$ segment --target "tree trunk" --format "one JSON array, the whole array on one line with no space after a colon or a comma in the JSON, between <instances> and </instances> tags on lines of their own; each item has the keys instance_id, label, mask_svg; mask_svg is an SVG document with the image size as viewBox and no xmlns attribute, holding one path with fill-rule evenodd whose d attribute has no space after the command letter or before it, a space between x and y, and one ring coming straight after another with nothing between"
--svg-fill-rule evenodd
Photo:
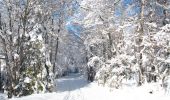
<instances>
[{"instance_id":1,"label":"tree trunk","mask_svg":"<svg viewBox=\"0 0 170 100\"><path fill-rule=\"evenodd\" d=\"M2 90L2 83L3 81L1 75L1 60L0 63L0 93Z\"/></svg>"},{"instance_id":2,"label":"tree trunk","mask_svg":"<svg viewBox=\"0 0 170 100\"><path fill-rule=\"evenodd\" d=\"M137 52L138 50L137 54L138 52L138 59L139 73L139 80L138 84L139 86L142 85L143 81L143 77L144 71L142 64L143 66L142 61L143 55L141 49L140 48L141 44L143 41L144 27L144 10L145 0L141 0L141 4L140 19L140 28L138 37L137 42L138 40L138 45L137 50L138 48Z\"/></svg>"},{"instance_id":3,"label":"tree trunk","mask_svg":"<svg viewBox=\"0 0 170 100\"><path fill-rule=\"evenodd\" d=\"M2 91L2 79L1 79L1 61L0 61L0 91ZM2 27L1 27L1 13L0 13L0 30L2 30ZM1 60L1 59L0 59Z\"/></svg>"},{"instance_id":4,"label":"tree trunk","mask_svg":"<svg viewBox=\"0 0 170 100\"><path fill-rule=\"evenodd\" d=\"M112 42L111 33L108 33L109 40L108 47L109 50L108 59L111 59L112 55Z\"/></svg>"},{"instance_id":5,"label":"tree trunk","mask_svg":"<svg viewBox=\"0 0 170 100\"><path fill-rule=\"evenodd\" d=\"M163 18L163 22L162 22L164 26L169 23L166 19L167 19L167 9L165 7L163 11L164 17ZM167 6L167 0L164 0L163 5L166 6Z\"/></svg>"},{"instance_id":6,"label":"tree trunk","mask_svg":"<svg viewBox=\"0 0 170 100\"><path fill-rule=\"evenodd\" d=\"M53 73L55 73L55 64L57 60L58 47L59 43L59 38L57 36L57 41L55 53L55 59L53 67Z\"/></svg>"}]
</instances>

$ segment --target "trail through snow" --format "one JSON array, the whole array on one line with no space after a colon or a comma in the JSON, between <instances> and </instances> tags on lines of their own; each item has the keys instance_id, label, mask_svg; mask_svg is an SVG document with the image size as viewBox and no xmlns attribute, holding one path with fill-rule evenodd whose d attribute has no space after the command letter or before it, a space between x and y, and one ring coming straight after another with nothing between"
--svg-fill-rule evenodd
<instances>
[{"instance_id":1,"label":"trail through snow","mask_svg":"<svg viewBox=\"0 0 170 100\"><path fill-rule=\"evenodd\" d=\"M163 92L157 92L156 90L156 86L153 84L144 85L143 87L129 87L116 90L117 89L110 91L111 89L106 87L98 86L98 84L96 83L91 83L89 84L83 76L84 75L76 74L70 74L70 75L63 78L61 78L57 80L56 81L57 86L56 87L56 92L51 93L39 94L34 94L29 96L18 98L13 98L9 100L170 100L170 96L165 95ZM153 94L150 94L149 91L150 91L153 90Z\"/></svg>"}]
</instances>

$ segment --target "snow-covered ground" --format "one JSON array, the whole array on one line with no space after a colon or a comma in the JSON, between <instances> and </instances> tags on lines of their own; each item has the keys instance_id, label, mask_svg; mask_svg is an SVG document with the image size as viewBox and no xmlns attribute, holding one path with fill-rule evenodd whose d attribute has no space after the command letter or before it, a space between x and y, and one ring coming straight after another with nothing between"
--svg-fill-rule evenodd
<instances>
[{"instance_id":1,"label":"snow-covered ground","mask_svg":"<svg viewBox=\"0 0 170 100\"><path fill-rule=\"evenodd\" d=\"M70 75L65 77L57 80L56 82L57 84L57 89L56 87L57 92L51 93L40 94L36 94L29 96L18 98L14 98L9 100L169 100L170 98L170 96L166 95L159 87L158 84L145 84L144 86L140 87L128 87L120 89L111 89L106 87L98 86L98 84L96 83L92 83L88 84L88 83L82 75L78 74L72 74ZM153 93L148 93L151 92Z\"/></svg>"}]
</instances>

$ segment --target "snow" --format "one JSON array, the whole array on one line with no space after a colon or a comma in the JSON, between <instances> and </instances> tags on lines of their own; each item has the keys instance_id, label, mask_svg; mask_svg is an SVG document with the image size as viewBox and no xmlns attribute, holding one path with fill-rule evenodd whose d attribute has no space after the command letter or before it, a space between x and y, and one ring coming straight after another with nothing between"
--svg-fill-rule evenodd
<instances>
[{"instance_id":1,"label":"snow","mask_svg":"<svg viewBox=\"0 0 170 100\"><path fill-rule=\"evenodd\" d=\"M19 56L16 52L14 55L14 59L20 58L19 57Z\"/></svg>"},{"instance_id":2,"label":"snow","mask_svg":"<svg viewBox=\"0 0 170 100\"><path fill-rule=\"evenodd\" d=\"M152 23L146 22L147 25L155 28L157 27L157 24L156 23Z\"/></svg>"},{"instance_id":3,"label":"snow","mask_svg":"<svg viewBox=\"0 0 170 100\"><path fill-rule=\"evenodd\" d=\"M168 43L170 40L170 33L169 35L170 29L170 24L168 24L166 25L160 28L162 29L156 33L154 37L154 38L157 42L159 45L164 45L168 44Z\"/></svg>"},{"instance_id":4,"label":"snow","mask_svg":"<svg viewBox=\"0 0 170 100\"><path fill-rule=\"evenodd\" d=\"M41 94L32 94L34 95L18 98L13 98L9 100L114 100L137 100L169 100L170 96L166 95L165 94L165 93L160 86L160 84L158 83L144 84L144 85L140 87L130 86L124 86L123 88L117 89L112 89L106 86L104 87L100 86L96 83L94 82L89 84L82 75L78 74L72 74L70 75L65 77L57 80L56 82L57 84L56 88L57 92Z\"/></svg>"},{"instance_id":5,"label":"snow","mask_svg":"<svg viewBox=\"0 0 170 100\"><path fill-rule=\"evenodd\" d=\"M1 60L3 57L5 60L5 55L0 55Z\"/></svg>"},{"instance_id":6,"label":"snow","mask_svg":"<svg viewBox=\"0 0 170 100\"><path fill-rule=\"evenodd\" d=\"M31 81L32 80L28 77L26 77L24 81L26 83L30 83Z\"/></svg>"},{"instance_id":7,"label":"snow","mask_svg":"<svg viewBox=\"0 0 170 100\"><path fill-rule=\"evenodd\" d=\"M169 59L168 59L163 62L170 63L170 56Z\"/></svg>"},{"instance_id":8,"label":"snow","mask_svg":"<svg viewBox=\"0 0 170 100\"><path fill-rule=\"evenodd\" d=\"M166 24L166 25L162 27L162 30L167 31L169 32L170 30L170 24Z\"/></svg>"},{"instance_id":9,"label":"snow","mask_svg":"<svg viewBox=\"0 0 170 100\"><path fill-rule=\"evenodd\" d=\"M97 56L93 56L95 57L90 58L90 60L87 65L90 66L94 66L95 62L96 61L100 61L100 58Z\"/></svg>"},{"instance_id":10,"label":"snow","mask_svg":"<svg viewBox=\"0 0 170 100\"><path fill-rule=\"evenodd\" d=\"M0 93L0 100L7 100L7 95L3 94Z\"/></svg>"}]
</instances>

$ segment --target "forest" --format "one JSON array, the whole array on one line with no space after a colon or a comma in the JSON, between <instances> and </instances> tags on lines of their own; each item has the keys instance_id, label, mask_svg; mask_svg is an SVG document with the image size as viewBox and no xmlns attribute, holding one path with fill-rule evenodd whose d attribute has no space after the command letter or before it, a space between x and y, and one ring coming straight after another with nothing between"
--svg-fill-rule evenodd
<instances>
[{"instance_id":1,"label":"forest","mask_svg":"<svg viewBox=\"0 0 170 100\"><path fill-rule=\"evenodd\" d=\"M6 94L8 98L28 96L34 94L49 93L57 91L56 84L56 80L67 76L71 73L79 73L91 81L95 82L99 85L105 86L116 89L120 89L126 84L130 84L137 87L143 86L147 83L159 83L159 87L170 93L170 0L0 0L0 93ZM71 99L60 99L63 100L73 100Z\"/></svg>"}]
</instances>

